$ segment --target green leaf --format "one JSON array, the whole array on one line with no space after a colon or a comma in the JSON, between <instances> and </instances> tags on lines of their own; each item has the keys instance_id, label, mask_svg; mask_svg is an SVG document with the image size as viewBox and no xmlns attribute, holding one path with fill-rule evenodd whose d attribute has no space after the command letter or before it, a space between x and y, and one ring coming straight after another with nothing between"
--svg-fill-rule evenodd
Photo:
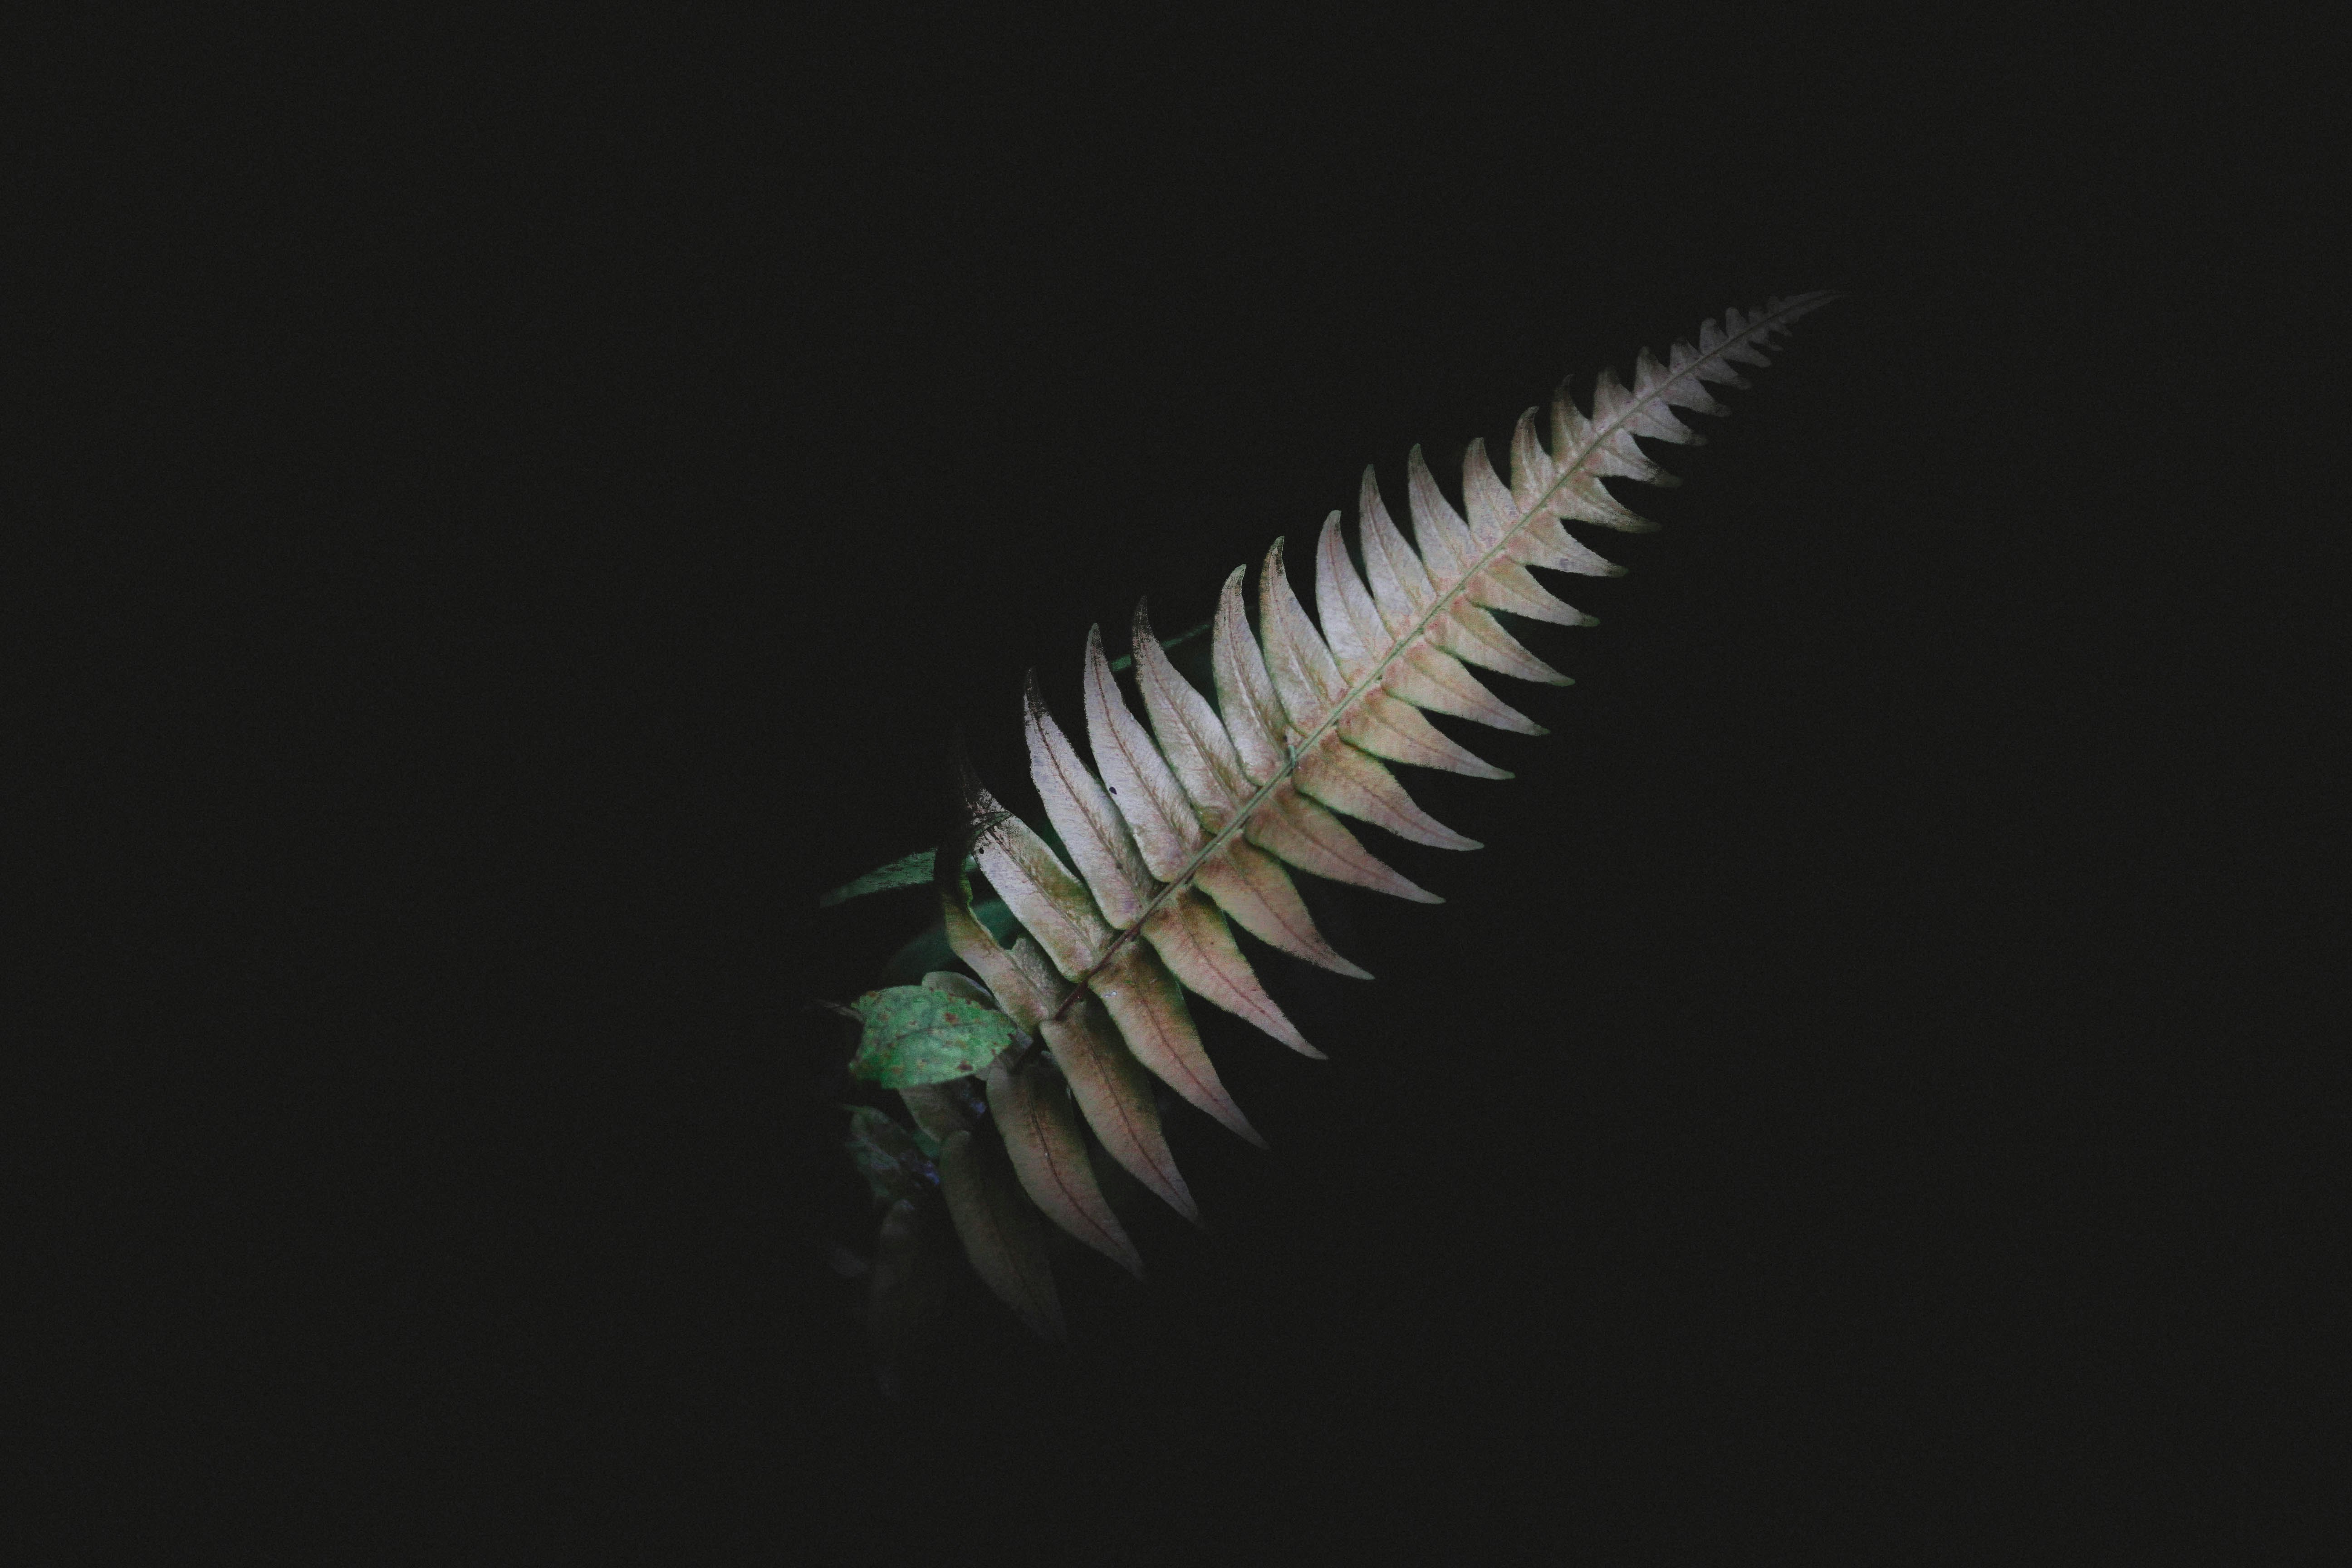
<instances>
[{"instance_id":1,"label":"green leaf","mask_svg":"<svg viewBox=\"0 0 2352 1568\"><path fill-rule=\"evenodd\" d=\"M918 1145L917 1138L882 1110L866 1106L849 1107L852 1120L845 1145L858 1171L865 1178L878 1207L901 1200L920 1198L937 1180L934 1167Z\"/></svg>"},{"instance_id":2,"label":"green leaf","mask_svg":"<svg viewBox=\"0 0 2352 1568\"><path fill-rule=\"evenodd\" d=\"M934 851L928 848L910 853L825 893L818 901L819 908L830 907L851 899L900 888L928 884L933 879Z\"/></svg>"},{"instance_id":3,"label":"green leaf","mask_svg":"<svg viewBox=\"0 0 2352 1568\"><path fill-rule=\"evenodd\" d=\"M864 1035L848 1068L852 1074L895 1089L938 1083L979 1073L1005 1050L1024 1042L1024 1033L1003 1014L968 998L922 985L888 987L866 994L852 1005L864 1025Z\"/></svg>"}]
</instances>

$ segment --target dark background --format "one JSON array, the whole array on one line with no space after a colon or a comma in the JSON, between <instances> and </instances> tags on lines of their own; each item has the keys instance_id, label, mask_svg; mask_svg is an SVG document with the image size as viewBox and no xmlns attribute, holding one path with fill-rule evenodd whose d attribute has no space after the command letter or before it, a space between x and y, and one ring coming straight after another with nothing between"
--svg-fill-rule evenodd
<instances>
[{"instance_id":1,"label":"dark background","mask_svg":"<svg viewBox=\"0 0 2352 1568\"><path fill-rule=\"evenodd\" d=\"M200 1541L318 1530L394 1561L572 1560L574 1539L665 1561L880 1559L903 1530L1092 1562L1172 1544L1486 1539L1507 1555L1686 1560L1703 1538L1811 1557L1849 1531L1903 1561L2192 1528L2223 1543L2294 1510L2335 1449L2256 1465L2258 1438L2330 1398L2294 1350L2306 1193L2340 1089L2277 1050L2292 1026L2201 1020L2224 975L2252 961L2291 989L2315 930L2281 914L2272 881L2319 829L2245 751L2238 643L2316 634L2318 569L2254 589L2232 571L2296 561L2276 466L2215 451L2215 406L2261 388L2253 350L2217 348L2293 312L2261 268L2315 220L2313 153L2276 101L2217 99L2210 62L2277 63L2246 40L2094 16L1875 37L1828 26L1650 21L1612 7L1247 23L1055 14L958 26L876 10L814 33L791 13L333 23L121 10L91 21L35 96L26 226L48 269L18 337L67 630L38 652L77 691L36 748L59 856L36 956L73 985L41 1034L92 1113L37 1138L88 1163L30 1230L53 1383L25 1457L95 1556L144 1520ZM1171 1114L1209 1230L1145 1226L1146 1284L1077 1256L1061 1270L1075 1344L1050 1352L970 1289L936 1377L899 1407L879 1402L835 1247L869 1247L873 1216L838 1147L846 1041L814 1002L855 996L924 916L919 894L817 912L817 893L931 838L956 727L987 778L1019 794L1022 671L1073 721L1083 635L1149 594L1164 631L1204 618L1224 572L1314 528L1374 460L1393 502L1415 440L1451 485L1461 443L1738 303L1839 288L1697 447L1663 451L1685 489L1622 491L1665 531L1592 542L1634 574L1563 589L1604 626L1528 635L1578 686L1504 692L1555 733L1465 737L1517 779L1411 781L1478 855L1379 847L1448 905L1322 897L1325 928L1376 984L1259 964L1332 1061L1311 1065L1200 1008L1216 1060L1272 1153Z\"/></svg>"}]
</instances>

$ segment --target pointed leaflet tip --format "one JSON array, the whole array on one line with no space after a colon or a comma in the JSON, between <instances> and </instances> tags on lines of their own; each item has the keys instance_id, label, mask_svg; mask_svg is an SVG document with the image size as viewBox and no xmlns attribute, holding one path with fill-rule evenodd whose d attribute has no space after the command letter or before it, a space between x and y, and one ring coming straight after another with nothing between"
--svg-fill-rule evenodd
<instances>
[{"instance_id":1,"label":"pointed leaflet tip","mask_svg":"<svg viewBox=\"0 0 2352 1568\"><path fill-rule=\"evenodd\" d=\"M1291 728L1304 735L1324 722L1349 691L1349 685L1323 637L1308 616L1289 583L1280 544L1268 553L1260 585L1260 643L1275 690Z\"/></svg>"},{"instance_id":2,"label":"pointed leaflet tip","mask_svg":"<svg viewBox=\"0 0 2352 1568\"><path fill-rule=\"evenodd\" d=\"M978 858L984 873L1022 926L1035 938L1066 977L1075 978L1096 962L1113 935L1086 887L1035 831L1019 817L1003 810L983 792L983 808L992 808L998 819L978 839Z\"/></svg>"},{"instance_id":3,"label":"pointed leaflet tip","mask_svg":"<svg viewBox=\"0 0 2352 1568\"><path fill-rule=\"evenodd\" d=\"M1436 594L1424 563L1406 542L1383 506L1372 469L1367 467L1360 497L1359 542L1364 554L1366 580L1378 614L1391 640L1407 637L1421 616L1435 603Z\"/></svg>"},{"instance_id":4,"label":"pointed leaflet tip","mask_svg":"<svg viewBox=\"0 0 2352 1568\"><path fill-rule=\"evenodd\" d=\"M1180 989L1153 949L1129 945L1110 954L1088 987L1108 1013L1135 1058L1183 1099L1247 1141L1264 1148L1265 1143L1233 1100L1204 1052Z\"/></svg>"},{"instance_id":5,"label":"pointed leaflet tip","mask_svg":"<svg viewBox=\"0 0 2352 1568\"><path fill-rule=\"evenodd\" d=\"M1219 711L1248 778L1255 785L1276 780L1289 764L1283 737L1286 722L1258 643L1249 628L1242 588L1246 567L1235 567L1223 586L1212 640Z\"/></svg>"},{"instance_id":6,"label":"pointed leaflet tip","mask_svg":"<svg viewBox=\"0 0 2352 1568\"><path fill-rule=\"evenodd\" d=\"M1045 1019L1039 1027L1056 1065L1061 1068L1085 1118L1108 1153L1131 1175L1189 1220L1199 1224L1199 1211L1168 1149L1148 1074L1121 1044L1098 1002L1090 995L1080 1000L1064 1017Z\"/></svg>"},{"instance_id":7,"label":"pointed leaflet tip","mask_svg":"<svg viewBox=\"0 0 2352 1568\"><path fill-rule=\"evenodd\" d=\"M1318 547L1316 597L1322 627L1344 674L1351 684L1375 677L1380 661L1394 647L1394 636L1377 595L1350 560L1336 510L1327 522ZM1365 504L1366 521L1358 528L1369 570L1378 571L1374 563L1377 547L1369 517L1378 505L1376 494ZM1400 614L1399 626L1410 626L1414 616Z\"/></svg>"},{"instance_id":8,"label":"pointed leaflet tip","mask_svg":"<svg viewBox=\"0 0 2352 1568\"><path fill-rule=\"evenodd\" d=\"M1371 974L1337 953L1319 934L1282 864L1244 839L1233 840L1202 866L1195 879L1199 888L1253 935L1303 960L1353 978L1370 980Z\"/></svg>"},{"instance_id":9,"label":"pointed leaflet tip","mask_svg":"<svg viewBox=\"0 0 2352 1568\"><path fill-rule=\"evenodd\" d=\"M1315 875L1426 903L1444 902L1441 898L1422 889L1370 854L1338 817L1314 801L1299 794L1295 784L1286 781L1276 788L1265 805L1253 816L1244 832L1249 841L1285 863Z\"/></svg>"},{"instance_id":10,"label":"pointed leaflet tip","mask_svg":"<svg viewBox=\"0 0 2352 1568\"><path fill-rule=\"evenodd\" d=\"M1159 880L1175 880L1204 838L1198 817L1164 756L1129 707L1105 657L1099 626L1089 633L1085 669L1086 701L1089 746L1109 797L1129 827L1146 868Z\"/></svg>"},{"instance_id":11,"label":"pointed leaflet tip","mask_svg":"<svg viewBox=\"0 0 2352 1568\"><path fill-rule=\"evenodd\" d=\"M1191 991L1244 1019L1310 1058L1322 1059L1324 1054L1308 1044L1266 993L1239 949L1221 911L1195 889L1181 889L1145 923L1145 934L1174 976Z\"/></svg>"},{"instance_id":12,"label":"pointed leaflet tip","mask_svg":"<svg viewBox=\"0 0 2352 1568\"><path fill-rule=\"evenodd\" d=\"M1085 765L1045 705L1033 671L1024 696L1032 778L1051 822L1062 838L1101 912L1114 928L1125 930L1139 917L1153 880L1111 798Z\"/></svg>"},{"instance_id":13,"label":"pointed leaflet tip","mask_svg":"<svg viewBox=\"0 0 2352 1568\"><path fill-rule=\"evenodd\" d=\"M1438 822L1414 804L1381 762L1349 743L1336 740L1304 757L1297 777L1299 789L1334 810L1381 826L1398 836L1435 847L1465 850L1483 846Z\"/></svg>"},{"instance_id":14,"label":"pointed leaflet tip","mask_svg":"<svg viewBox=\"0 0 2352 1568\"><path fill-rule=\"evenodd\" d=\"M992 1137L982 1143L972 1132L957 1131L942 1143L939 1169L950 1215L970 1263L992 1290L1041 1338L1065 1341L1066 1332L1035 1211L1008 1176Z\"/></svg>"},{"instance_id":15,"label":"pointed leaflet tip","mask_svg":"<svg viewBox=\"0 0 2352 1568\"><path fill-rule=\"evenodd\" d=\"M1023 1188L1042 1211L1062 1229L1139 1278L1142 1259L1098 1189L1076 1119L1057 1075L1045 1062L1034 1061L1016 1072L1001 1058L986 1075L988 1104Z\"/></svg>"},{"instance_id":16,"label":"pointed leaflet tip","mask_svg":"<svg viewBox=\"0 0 2352 1568\"><path fill-rule=\"evenodd\" d=\"M1513 777L1509 772L1485 762L1440 731L1423 717L1420 710L1376 688L1364 695L1339 725L1339 733L1347 741L1381 759L1457 773L1468 776L1499 780Z\"/></svg>"},{"instance_id":17,"label":"pointed leaflet tip","mask_svg":"<svg viewBox=\"0 0 2352 1568\"><path fill-rule=\"evenodd\" d=\"M1153 631L1146 605L1139 603L1133 625L1136 679L1160 749L1205 826L1223 826L1255 790L1227 726L1203 696L1177 670Z\"/></svg>"}]
</instances>

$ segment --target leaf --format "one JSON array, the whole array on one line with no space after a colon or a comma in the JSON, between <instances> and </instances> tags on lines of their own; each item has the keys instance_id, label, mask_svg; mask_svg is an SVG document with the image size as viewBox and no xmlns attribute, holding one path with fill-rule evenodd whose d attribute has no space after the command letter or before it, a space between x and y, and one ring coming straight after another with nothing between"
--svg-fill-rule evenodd
<instances>
[{"instance_id":1,"label":"leaf","mask_svg":"<svg viewBox=\"0 0 2352 1568\"><path fill-rule=\"evenodd\" d=\"M1091 986L1138 1060L1186 1100L1252 1143L1265 1146L1222 1084L1201 1043L1180 987L1151 947L1129 946L1096 978Z\"/></svg>"},{"instance_id":2,"label":"leaf","mask_svg":"<svg viewBox=\"0 0 2352 1568\"><path fill-rule=\"evenodd\" d=\"M1188 1218L1198 1222L1197 1210L1168 1150L1148 1075L1123 1045L1091 994L1070 988L1055 972L1037 944L1025 935L1010 948L1003 947L972 914L968 883L961 874L937 879L943 925L958 956L982 974L1010 1016L1024 1027L1037 1031L1069 1086L1082 1113L1111 1160Z\"/></svg>"},{"instance_id":3,"label":"leaf","mask_svg":"<svg viewBox=\"0 0 2352 1568\"><path fill-rule=\"evenodd\" d=\"M1206 899L1187 890L1162 906L1145 934L1170 971L1185 987L1254 1025L1307 1056L1320 1059L1324 1054L1310 1047L1264 989L1239 950L1223 912Z\"/></svg>"},{"instance_id":4,"label":"leaf","mask_svg":"<svg viewBox=\"0 0 2352 1568\"><path fill-rule=\"evenodd\" d=\"M1265 804L1251 818L1246 839L1279 859L1316 875L1426 903L1444 903L1443 898L1422 889L1368 852L1342 821L1321 805L1297 793L1295 783L1286 780L1276 785Z\"/></svg>"},{"instance_id":5,"label":"leaf","mask_svg":"<svg viewBox=\"0 0 2352 1568\"><path fill-rule=\"evenodd\" d=\"M973 910L968 877L960 872L936 879L935 890L940 905L942 929L955 954L980 974L1000 1006L1023 1030L1035 1031L1043 1019L1064 1000L1066 991L1034 940L1024 932L1009 947L1002 945L992 929L984 925ZM956 852L941 863L960 863L961 850L980 830L977 816L974 826L966 829ZM968 776L963 783L975 798L984 795Z\"/></svg>"},{"instance_id":6,"label":"leaf","mask_svg":"<svg viewBox=\"0 0 2352 1568\"><path fill-rule=\"evenodd\" d=\"M983 1007L995 1008L997 1004L986 989L970 977L950 971L927 972L919 982L924 987L972 1002Z\"/></svg>"},{"instance_id":7,"label":"leaf","mask_svg":"<svg viewBox=\"0 0 2352 1568\"><path fill-rule=\"evenodd\" d=\"M912 852L835 889L819 898L819 908L830 907L851 899L901 888L924 884L933 879L933 850L927 849Z\"/></svg>"},{"instance_id":8,"label":"leaf","mask_svg":"<svg viewBox=\"0 0 2352 1568\"><path fill-rule=\"evenodd\" d=\"M1204 826L1226 822L1254 789L1230 735L1212 705L1179 671L1154 634L1145 604L1139 603L1131 627L1131 642L1136 650L1137 682L1145 700L1153 735Z\"/></svg>"},{"instance_id":9,"label":"leaf","mask_svg":"<svg viewBox=\"0 0 2352 1568\"><path fill-rule=\"evenodd\" d=\"M1199 1223L1199 1211L1167 1145L1148 1074L1123 1045L1098 1002L1084 996L1062 1017L1043 1020L1039 1031L1070 1086L1083 1114L1111 1158L1188 1220Z\"/></svg>"},{"instance_id":10,"label":"leaf","mask_svg":"<svg viewBox=\"0 0 2352 1568\"><path fill-rule=\"evenodd\" d=\"M1001 819L978 839L979 866L1017 919L1066 977L1086 972L1108 946L1115 933L1081 882L1032 828L1006 812L983 792L972 806L976 813L994 814Z\"/></svg>"},{"instance_id":11,"label":"leaf","mask_svg":"<svg viewBox=\"0 0 2352 1568\"><path fill-rule=\"evenodd\" d=\"M1032 776L1051 823L1069 849L1096 904L1110 925L1121 928L1134 923L1155 884L1128 827L1104 787L1087 768L1046 706L1033 670L1024 694Z\"/></svg>"},{"instance_id":12,"label":"leaf","mask_svg":"<svg viewBox=\"0 0 2352 1568\"><path fill-rule=\"evenodd\" d=\"M1143 1269L1139 1256L1101 1193L1088 1160L1084 1135L1061 1075L1045 1060L1033 1060L1015 1072L1007 1058L992 1065L986 1078L990 1110L1021 1185L1039 1209L1067 1233L1139 1278Z\"/></svg>"},{"instance_id":13,"label":"leaf","mask_svg":"<svg viewBox=\"0 0 2352 1568\"><path fill-rule=\"evenodd\" d=\"M852 1074L892 1088L934 1084L979 1073L1001 1053L1021 1043L1025 1037L1008 1016L986 1005L925 985L888 987L864 994L852 1005L865 1026L860 1043L848 1067Z\"/></svg>"},{"instance_id":14,"label":"leaf","mask_svg":"<svg viewBox=\"0 0 2352 1568\"><path fill-rule=\"evenodd\" d=\"M973 1093L971 1079L956 1079L935 1083L906 1086L899 1090L900 1098L916 1121L919 1139L929 1139L927 1152L936 1157L939 1143L954 1131L972 1128L982 1107ZM985 1003L985 994L974 983L960 975L945 974L938 977L956 981L980 994L975 999ZM926 976L926 985L935 977Z\"/></svg>"},{"instance_id":15,"label":"leaf","mask_svg":"<svg viewBox=\"0 0 2352 1568\"><path fill-rule=\"evenodd\" d=\"M1415 447L1407 455L1403 498L1410 542L1367 467L1359 490L1355 555L1336 510L1317 535L1311 616L1276 541L1260 571L1254 632L1242 567L1226 577L1209 632L1213 701L1177 671L1139 605L1129 659L1109 658L1099 626L1089 630L1081 668L1089 769L1031 680L1025 706L1031 775L1069 861L967 773L964 791L976 863L1023 931L1009 946L971 910L961 842L936 855L945 943L978 974L1012 1026L1035 1033L1111 1160L1190 1218L1198 1215L1161 1133L1151 1077L1249 1141L1259 1142L1206 1058L1182 997L1188 988L1299 1051L1317 1056L1255 977L1227 921L1305 962L1369 980L1318 932L1290 868L1426 902L1442 901L1373 856L1339 818L1349 816L1423 846L1465 851L1480 845L1421 809L1389 764L1424 766L1491 780L1510 777L1430 721L1432 712L1531 736L1546 730L1488 689L1473 668L1555 687L1570 682L1516 639L1496 613L1583 627L1595 619L1551 594L1531 567L1598 577L1622 573L1567 531L1570 523L1643 532L1654 526L1614 499L1604 479L1673 483L1639 443L1697 441L1674 410L1722 413L1707 384L1737 385L1790 324L1835 296L1817 292L1771 300L1759 312L1732 310L1660 358L1642 353L1630 386L1604 370L1587 414L1564 390L1513 426L1507 483L1479 440L1465 448L1457 510ZM1008 1058L990 1074L995 1119L1019 1118L1013 1147L1028 1189L1070 1234L1128 1263L1069 1167L1043 1064ZM985 1251L1007 1297L1037 1323L1047 1321L1040 1289L999 1246ZM1118 677L1130 668L1150 727L1130 705ZM976 1134L956 1131L941 1146L969 1151ZM995 1214L968 1192L965 1212Z\"/></svg>"},{"instance_id":16,"label":"leaf","mask_svg":"<svg viewBox=\"0 0 2352 1568\"><path fill-rule=\"evenodd\" d=\"M850 1106L851 1121L845 1145L860 1174L866 1178L877 1207L904 1198L919 1198L930 1190L937 1178L933 1164L918 1145L915 1137L883 1110L872 1107Z\"/></svg>"},{"instance_id":17,"label":"leaf","mask_svg":"<svg viewBox=\"0 0 2352 1568\"><path fill-rule=\"evenodd\" d=\"M1154 877L1175 877L1204 841L1202 827L1171 766L1126 702L1105 658L1099 626L1090 629L1087 651L1086 701L1090 748L1110 798L1130 828L1144 864Z\"/></svg>"},{"instance_id":18,"label":"leaf","mask_svg":"<svg viewBox=\"0 0 2352 1568\"><path fill-rule=\"evenodd\" d=\"M1355 978L1370 979L1370 973L1340 956L1323 941L1282 864L1243 839L1229 841L1222 854L1198 867L1192 879L1219 907L1255 936L1303 960Z\"/></svg>"},{"instance_id":19,"label":"leaf","mask_svg":"<svg viewBox=\"0 0 2352 1568\"><path fill-rule=\"evenodd\" d=\"M1067 1337L1035 1211L1015 1184L994 1138L961 1131L943 1142L940 1167L950 1214L969 1261L989 1288L1040 1337L1058 1341Z\"/></svg>"}]
</instances>

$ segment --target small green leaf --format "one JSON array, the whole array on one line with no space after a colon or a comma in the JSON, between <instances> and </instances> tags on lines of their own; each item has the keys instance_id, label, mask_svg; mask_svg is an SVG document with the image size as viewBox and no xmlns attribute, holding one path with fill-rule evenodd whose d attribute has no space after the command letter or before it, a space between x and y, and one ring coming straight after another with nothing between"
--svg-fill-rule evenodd
<instances>
[{"instance_id":1,"label":"small green leaf","mask_svg":"<svg viewBox=\"0 0 2352 1568\"><path fill-rule=\"evenodd\" d=\"M1024 1042L1025 1036L1005 1015L968 998L922 985L887 987L864 994L853 1005L864 1024L864 1035L848 1068L852 1074L895 1089L937 1083L980 1073L1003 1051Z\"/></svg>"},{"instance_id":2,"label":"small green leaf","mask_svg":"<svg viewBox=\"0 0 2352 1568\"><path fill-rule=\"evenodd\" d=\"M931 880L933 873L933 850L924 849L912 852L831 890L819 899L819 908L829 907L845 900L895 889L926 883Z\"/></svg>"}]
</instances>

